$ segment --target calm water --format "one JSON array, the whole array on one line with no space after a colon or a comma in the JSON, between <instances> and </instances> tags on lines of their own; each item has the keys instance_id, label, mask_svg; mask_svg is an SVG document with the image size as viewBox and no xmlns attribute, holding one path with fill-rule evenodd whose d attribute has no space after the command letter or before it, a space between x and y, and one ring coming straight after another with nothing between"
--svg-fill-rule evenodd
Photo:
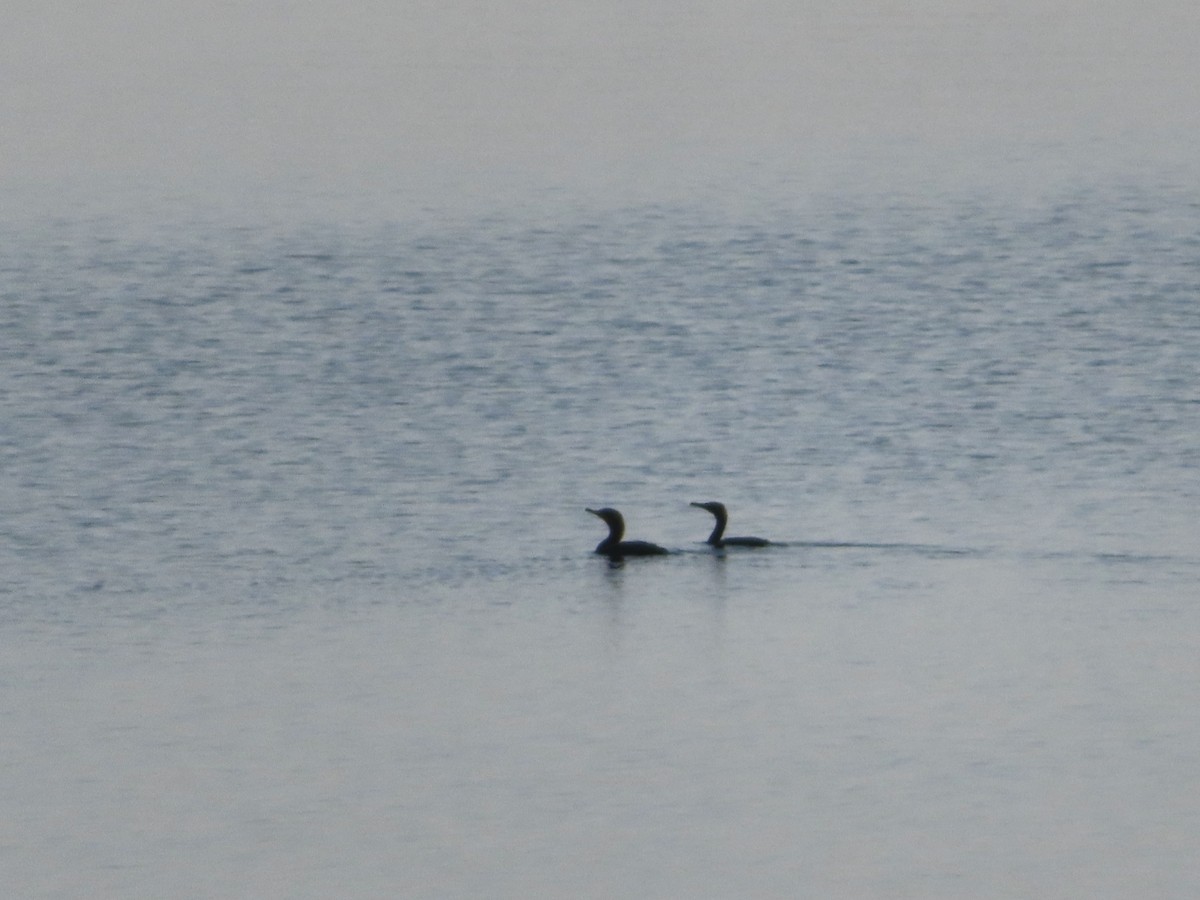
<instances>
[{"instance_id":1,"label":"calm water","mask_svg":"<svg viewBox=\"0 0 1200 900\"><path fill-rule=\"evenodd\" d=\"M181 216L38 219L0 240L0 809L0 882L9 896L386 897L1176 897L1200 895L1200 609L1197 605L1200 448L1200 195L1108 183L1023 198L812 195L728 212L705 204L588 210L549 204L533 213L370 224L240 225ZM621 507L631 533L680 552L615 568L589 552L604 534L584 506ZM711 519L687 503L713 498L730 505L731 532L766 535L786 545L716 558L702 549Z\"/></svg>"}]
</instances>

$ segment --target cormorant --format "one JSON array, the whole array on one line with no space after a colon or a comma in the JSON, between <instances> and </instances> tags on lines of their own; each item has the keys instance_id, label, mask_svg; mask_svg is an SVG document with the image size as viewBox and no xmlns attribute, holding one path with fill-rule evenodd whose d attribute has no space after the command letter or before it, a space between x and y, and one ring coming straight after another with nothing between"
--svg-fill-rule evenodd
<instances>
[{"instance_id":1,"label":"cormorant","mask_svg":"<svg viewBox=\"0 0 1200 900\"><path fill-rule=\"evenodd\" d=\"M646 541L623 541L624 521L620 512L612 508L590 509L585 510L601 519L609 526L609 536L594 549L596 553L605 555L614 561L628 556L640 556L663 555L669 552L664 548Z\"/></svg>"},{"instance_id":2,"label":"cormorant","mask_svg":"<svg viewBox=\"0 0 1200 900\"><path fill-rule=\"evenodd\" d=\"M728 518L726 507L720 502L710 501L708 502L691 502L691 506L707 510L715 517L716 521L714 528L707 540L708 544L715 548L722 548L728 546L753 547L765 547L771 543L766 539L757 537L723 537Z\"/></svg>"}]
</instances>

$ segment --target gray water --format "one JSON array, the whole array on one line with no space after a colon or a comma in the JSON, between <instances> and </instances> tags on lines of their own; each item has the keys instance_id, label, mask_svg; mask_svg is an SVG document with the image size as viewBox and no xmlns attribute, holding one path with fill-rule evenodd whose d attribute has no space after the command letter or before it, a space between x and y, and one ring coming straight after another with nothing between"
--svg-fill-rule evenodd
<instances>
[{"instance_id":1,"label":"gray water","mask_svg":"<svg viewBox=\"0 0 1200 900\"><path fill-rule=\"evenodd\" d=\"M1200 692L1197 521L1200 462L1200 197L1193 191L1135 182L1067 186L1033 195L800 194L729 210L707 203L590 207L550 202L508 214L316 222L137 216L31 217L0 241L0 879L8 897L1179 897L1200 895ZM590 552L604 532L585 506L622 508L632 536L670 546L672 556L613 565ZM780 546L714 555L702 545L712 520L687 503L711 498L731 507L731 532L767 535Z\"/></svg>"}]
</instances>

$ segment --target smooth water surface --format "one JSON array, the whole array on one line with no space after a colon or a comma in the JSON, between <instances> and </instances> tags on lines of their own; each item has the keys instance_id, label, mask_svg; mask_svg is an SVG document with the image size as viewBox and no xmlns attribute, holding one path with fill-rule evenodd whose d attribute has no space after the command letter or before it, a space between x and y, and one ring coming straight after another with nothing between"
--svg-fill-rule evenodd
<instances>
[{"instance_id":1,"label":"smooth water surface","mask_svg":"<svg viewBox=\"0 0 1200 900\"><path fill-rule=\"evenodd\" d=\"M1036 195L808 196L729 213L702 204L593 209L547 204L538 215L263 226L177 219L47 218L5 235L0 252L0 717L0 883L11 896L397 897L1184 897L1200 892L1198 552L1200 197L1165 187L1105 184ZM590 552L604 531L584 506L622 508L630 533L678 552L614 567ZM702 545L712 520L688 502L714 498L731 507L731 532L771 536L778 547L714 555Z\"/></svg>"}]
</instances>

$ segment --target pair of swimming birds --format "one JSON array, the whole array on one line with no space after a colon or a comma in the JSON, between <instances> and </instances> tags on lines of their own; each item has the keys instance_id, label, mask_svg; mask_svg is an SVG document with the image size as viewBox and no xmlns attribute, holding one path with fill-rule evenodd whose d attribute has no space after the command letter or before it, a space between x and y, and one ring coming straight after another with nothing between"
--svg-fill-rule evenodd
<instances>
[{"instance_id":1,"label":"pair of swimming birds","mask_svg":"<svg viewBox=\"0 0 1200 900\"><path fill-rule=\"evenodd\" d=\"M617 509L607 508L597 509L587 508L588 512L602 519L609 527L609 536L596 547L595 552L616 559L632 556L666 555L668 550L650 542L622 540L625 528L623 516ZM754 537L723 537L728 520L727 508L718 501L704 502L694 502L689 505L709 511L716 519L715 525L706 543L717 549L731 546L755 548L767 546L770 542L764 538Z\"/></svg>"}]
</instances>

